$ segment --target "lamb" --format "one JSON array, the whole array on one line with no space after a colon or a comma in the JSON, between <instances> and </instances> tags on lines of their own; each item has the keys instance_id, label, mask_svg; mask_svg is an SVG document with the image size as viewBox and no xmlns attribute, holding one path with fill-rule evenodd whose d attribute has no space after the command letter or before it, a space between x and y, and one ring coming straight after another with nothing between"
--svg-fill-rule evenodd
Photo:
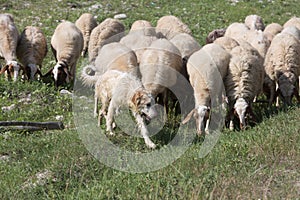
<instances>
[{"instance_id":1,"label":"lamb","mask_svg":"<svg viewBox=\"0 0 300 200\"><path fill-rule=\"evenodd\" d=\"M276 23L272 23L270 24L269 24L265 27L264 32L265 35L270 42L271 42L275 35L279 33L283 30L283 28L280 24Z\"/></svg>"},{"instance_id":2,"label":"lamb","mask_svg":"<svg viewBox=\"0 0 300 200\"><path fill-rule=\"evenodd\" d=\"M274 38L267 53L264 64L267 77L266 81L270 91L269 105L271 105L274 99L279 96L285 105L291 105L293 95L295 95L299 103L300 102L299 93L299 87L297 81L300 74L300 42L296 38L289 34L283 33L278 33ZM279 101L278 97L277 100L276 105L279 106Z\"/></svg>"},{"instance_id":3,"label":"lamb","mask_svg":"<svg viewBox=\"0 0 300 200\"><path fill-rule=\"evenodd\" d=\"M225 36L223 37L217 38L213 43L217 44L221 46L226 50L229 52L235 47L239 45L239 44L235 39Z\"/></svg>"},{"instance_id":4,"label":"lamb","mask_svg":"<svg viewBox=\"0 0 300 200\"><path fill-rule=\"evenodd\" d=\"M211 43L206 45L201 49L193 54L189 59L187 65L187 70L189 75L189 79L194 91L195 106L193 110L186 116L182 123L185 124L194 116L196 122L197 132L200 136L204 131L208 133L209 118L211 107L215 105L215 103L221 103L222 99L221 94L224 89L223 80L227 73L229 62L231 57L229 53L218 44Z\"/></svg>"},{"instance_id":5,"label":"lamb","mask_svg":"<svg viewBox=\"0 0 300 200\"><path fill-rule=\"evenodd\" d=\"M170 16L164 16L160 18L157 22L156 29L157 34L159 34L159 37L164 37L170 40L173 37L177 34L180 33L186 33L192 35L192 33L188 26L185 24L178 18L172 15L168 15Z\"/></svg>"},{"instance_id":6,"label":"lamb","mask_svg":"<svg viewBox=\"0 0 300 200\"><path fill-rule=\"evenodd\" d=\"M248 15L245 19L244 21L246 26L251 30L259 30L264 31L265 27L264 22L263 24L263 20L260 16L256 15Z\"/></svg>"},{"instance_id":7,"label":"lamb","mask_svg":"<svg viewBox=\"0 0 300 200\"><path fill-rule=\"evenodd\" d=\"M254 114L252 110L252 103L255 97L259 95L262 91L264 76L263 59L255 48L253 48L248 42L243 42L239 45L232 49L231 54L231 59L229 65L228 72L224 80L224 83L229 106L228 113L226 118L230 121L229 127L232 131L234 128L233 120L236 115L239 119L241 129L244 129L246 125L246 115L249 114L254 118Z\"/></svg>"},{"instance_id":8,"label":"lamb","mask_svg":"<svg viewBox=\"0 0 300 200\"><path fill-rule=\"evenodd\" d=\"M67 21L61 23L57 26L51 39L51 47L56 61L56 65L49 70L45 76L53 76L55 85L57 87L65 83L69 83L75 79L76 65L79 58L81 54L83 47L83 36L80 30L76 27L74 23Z\"/></svg>"},{"instance_id":9,"label":"lamb","mask_svg":"<svg viewBox=\"0 0 300 200\"><path fill-rule=\"evenodd\" d=\"M226 28L222 28L220 29L216 29L210 32L206 38L206 44L208 44L213 43L216 39L224 36L226 31Z\"/></svg>"},{"instance_id":10,"label":"lamb","mask_svg":"<svg viewBox=\"0 0 300 200\"><path fill-rule=\"evenodd\" d=\"M16 55L16 51L19 35L19 33L16 26L14 22L13 16L9 14L0 14L0 57L4 58L6 63L6 65L1 69L0 74L7 72L7 76L9 80L13 77L13 80L16 81L18 77L20 69L24 71L24 67L20 64L17 62Z\"/></svg>"},{"instance_id":11,"label":"lamb","mask_svg":"<svg viewBox=\"0 0 300 200\"><path fill-rule=\"evenodd\" d=\"M133 50L118 42L114 42L109 44L104 45L99 51L99 53L95 61L94 65L88 65L82 69L81 77L85 85L90 86L95 85L96 82L100 75L104 74L108 69L112 69L133 74L133 75L138 76L138 66L137 59L136 55ZM86 71L91 70L93 71L93 75L89 75Z\"/></svg>"},{"instance_id":12,"label":"lamb","mask_svg":"<svg viewBox=\"0 0 300 200\"><path fill-rule=\"evenodd\" d=\"M154 106L154 99L152 95L144 88L139 78L128 73L115 70L108 70L102 75L101 75L96 84L95 93L95 99L101 98L102 107L99 113L98 124L99 126L104 115L106 118L106 129L109 134L113 136L113 129L114 117L118 108L124 106L128 106L132 113L136 121L143 137L146 145L150 148L155 148L156 145L152 142L148 135L149 135L148 131L143 118L150 120L156 116L157 114L156 110ZM98 103L95 101L95 109Z\"/></svg>"},{"instance_id":13,"label":"lamb","mask_svg":"<svg viewBox=\"0 0 300 200\"><path fill-rule=\"evenodd\" d=\"M125 27L119 20L110 18L107 18L96 27L92 30L88 47L89 62L92 63L94 62L98 54L99 49L106 44L114 42L119 42L120 40L124 35Z\"/></svg>"},{"instance_id":14,"label":"lamb","mask_svg":"<svg viewBox=\"0 0 300 200\"><path fill-rule=\"evenodd\" d=\"M81 54L83 56L85 56L88 50L88 45L90 40L90 36L93 29L97 26L97 22L93 15L89 13L84 13L76 20L75 24L81 31L82 32L84 41L83 50Z\"/></svg>"},{"instance_id":15,"label":"lamb","mask_svg":"<svg viewBox=\"0 0 300 200\"><path fill-rule=\"evenodd\" d=\"M25 27L25 28L21 34L18 44L17 51L17 57L24 67L27 74L28 79L34 80L36 74L42 75L41 73L42 63L46 55L48 50L47 47L47 41L45 36L41 29L39 27L31 26L30 26Z\"/></svg>"}]
</instances>

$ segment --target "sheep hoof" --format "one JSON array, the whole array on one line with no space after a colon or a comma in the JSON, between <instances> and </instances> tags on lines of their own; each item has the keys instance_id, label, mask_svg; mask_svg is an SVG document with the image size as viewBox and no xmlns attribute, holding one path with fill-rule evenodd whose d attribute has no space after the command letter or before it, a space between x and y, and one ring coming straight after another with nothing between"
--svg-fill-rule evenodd
<instances>
[{"instance_id":1,"label":"sheep hoof","mask_svg":"<svg viewBox=\"0 0 300 200\"><path fill-rule=\"evenodd\" d=\"M155 149L156 147L156 146L152 141L148 140L149 141L145 141L147 147L151 149Z\"/></svg>"}]
</instances>

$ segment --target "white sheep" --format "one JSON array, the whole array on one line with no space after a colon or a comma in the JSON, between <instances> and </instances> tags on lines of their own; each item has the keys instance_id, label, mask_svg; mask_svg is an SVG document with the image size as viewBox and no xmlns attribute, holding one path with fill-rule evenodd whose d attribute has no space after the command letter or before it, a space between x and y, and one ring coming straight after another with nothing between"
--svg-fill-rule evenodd
<instances>
[{"instance_id":1,"label":"white sheep","mask_svg":"<svg viewBox=\"0 0 300 200\"><path fill-rule=\"evenodd\" d=\"M46 55L48 50L47 47L47 41L45 36L41 29L39 27L31 26L29 26L25 27L25 28L21 34L18 44L17 51L17 57L24 67L27 74L28 79L34 80L36 74L42 75L41 73L42 63Z\"/></svg>"},{"instance_id":2,"label":"white sheep","mask_svg":"<svg viewBox=\"0 0 300 200\"><path fill-rule=\"evenodd\" d=\"M45 76L49 76L49 75L53 76L56 87L72 81L75 79L76 65L79 58L81 54L83 47L83 36L80 30L76 27L74 23L67 21L61 23L57 26L51 39L51 47L56 61L56 65L49 70Z\"/></svg>"},{"instance_id":3,"label":"white sheep","mask_svg":"<svg viewBox=\"0 0 300 200\"><path fill-rule=\"evenodd\" d=\"M75 24L81 31L83 35L84 41L83 49L82 54L82 56L85 56L88 50L88 45L90 40L90 36L93 29L97 26L97 22L93 15L89 13L84 13L76 20Z\"/></svg>"},{"instance_id":4,"label":"white sheep","mask_svg":"<svg viewBox=\"0 0 300 200\"><path fill-rule=\"evenodd\" d=\"M142 55L147 48L148 47L150 46L153 41L159 39L156 37L155 30L152 29L154 28L145 28L137 29L137 27L135 27L134 30L130 30L130 32L120 40L120 43L126 45L126 46L134 51L137 57L137 60L139 64L142 56ZM154 33L152 32L150 31L154 31Z\"/></svg>"},{"instance_id":5,"label":"white sheep","mask_svg":"<svg viewBox=\"0 0 300 200\"><path fill-rule=\"evenodd\" d=\"M294 26L298 28L299 30L300 28L300 18L299 17L295 17L295 16L289 19L289 20L284 23L283 28L285 28L289 26Z\"/></svg>"},{"instance_id":6,"label":"white sheep","mask_svg":"<svg viewBox=\"0 0 300 200\"><path fill-rule=\"evenodd\" d=\"M189 113L183 121L183 124L187 123L193 115L196 121L197 132L200 136L204 131L208 132L209 118L211 107L218 103L221 104L222 98L222 91L224 90L223 79L226 76L230 59L230 54L218 44L211 43L204 46L198 51L192 54L188 61L187 65L187 69L189 76L189 80L193 88L194 92L195 106L193 110Z\"/></svg>"},{"instance_id":7,"label":"white sheep","mask_svg":"<svg viewBox=\"0 0 300 200\"><path fill-rule=\"evenodd\" d=\"M166 110L167 94L167 88L169 88L175 84L177 80L177 75L181 72L182 68L182 60L180 52L175 45L166 39L158 39L153 41L150 47L148 47L142 56L140 63L139 68L141 75L143 84L148 91L155 97L159 94L163 95L162 100Z\"/></svg>"},{"instance_id":8,"label":"white sheep","mask_svg":"<svg viewBox=\"0 0 300 200\"><path fill-rule=\"evenodd\" d=\"M269 24L265 27L264 32L265 36L267 37L270 42L271 42L275 35L279 33L283 30L283 28L280 24L276 23L273 23Z\"/></svg>"},{"instance_id":9,"label":"white sheep","mask_svg":"<svg viewBox=\"0 0 300 200\"><path fill-rule=\"evenodd\" d=\"M133 75L138 76L138 69L137 58L133 50L122 44L118 42L114 42L105 45L100 49L97 57L93 65L89 65L83 68L81 76L85 85L91 86L95 84L100 75L104 74L108 69L112 69L133 74ZM88 70L92 70L92 75L88 75Z\"/></svg>"},{"instance_id":10,"label":"white sheep","mask_svg":"<svg viewBox=\"0 0 300 200\"><path fill-rule=\"evenodd\" d=\"M149 36L155 36L156 38L156 33L155 29L152 25L151 22L150 22L146 20L137 20L133 22L130 29L129 33L131 33L142 32L144 35Z\"/></svg>"},{"instance_id":11,"label":"white sheep","mask_svg":"<svg viewBox=\"0 0 300 200\"><path fill-rule=\"evenodd\" d=\"M246 16L246 17L244 21L245 25L251 30L259 30L264 31L265 27L264 22L263 24L263 20L260 16L256 15L250 15Z\"/></svg>"},{"instance_id":12,"label":"white sheep","mask_svg":"<svg viewBox=\"0 0 300 200\"><path fill-rule=\"evenodd\" d=\"M242 39L246 39L245 38L246 33L250 30L244 23L233 22L235 23L230 24L227 28L225 32L224 36L230 37L238 41L238 40Z\"/></svg>"},{"instance_id":13,"label":"white sheep","mask_svg":"<svg viewBox=\"0 0 300 200\"><path fill-rule=\"evenodd\" d=\"M21 70L25 71L24 70L23 66L18 63L17 60L16 55L16 51L19 35L19 33L16 26L14 22L13 16L9 14L0 14L0 57L4 58L6 63L6 65L1 69L0 74L7 72L7 76L9 80L13 77L13 80L16 81L18 77L20 69Z\"/></svg>"},{"instance_id":14,"label":"white sheep","mask_svg":"<svg viewBox=\"0 0 300 200\"><path fill-rule=\"evenodd\" d=\"M230 122L229 127L232 130L234 127L233 120L236 115L239 119L241 129L244 129L246 122L246 115L249 114L254 117L252 110L252 103L255 97L261 93L263 84L264 76L263 59L260 55L255 48L252 47L249 43L245 42L241 42L240 45L232 49L231 54L231 59L229 65L228 72L224 80L224 83L229 106L227 118Z\"/></svg>"},{"instance_id":15,"label":"white sheep","mask_svg":"<svg viewBox=\"0 0 300 200\"><path fill-rule=\"evenodd\" d=\"M300 74L300 41L293 36L289 34L283 33L278 33L273 39L269 49L266 56L264 65L267 77L266 81L268 81L266 84L269 88L270 95L269 104L272 104L274 99L278 96L282 99L283 103L289 105L292 103L292 98L294 94L300 103L299 92L299 87L297 81ZM279 106L279 98L277 98L276 106Z\"/></svg>"},{"instance_id":16,"label":"white sheep","mask_svg":"<svg viewBox=\"0 0 300 200\"><path fill-rule=\"evenodd\" d=\"M116 19L108 18L103 21L96 27L92 30L88 47L89 60L90 64L94 62L98 54L100 48L106 44L114 42L119 42L120 40L124 35L125 27L122 23L122 22Z\"/></svg>"},{"instance_id":17,"label":"white sheep","mask_svg":"<svg viewBox=\"0 0 300 200\"><path fill-rule=\"evenodd\" d=\"M168 39L170 39L179 33L186 33L192 35L192 33L188 26L184 23L178 18L177 17L172 15L167 15L169 16L164 16L160 18L157 22L156 29L156 31L159 35L159 37L164 37Z\"/></svg>"},{"instance_id":18,"label":"white sheep","mask_svg":"<svg viewBox=\"0 0 300 200\"><path fill-rule=\"evenodd\" d=\"M212 42L221 46L226 50L229 52L235 47L239 45L239 44L235 39L225 36L224 37L220 37L213 41L215 42Z\"/></svg>"},{"instance_id":19,"label":"white sheep","mask_svg":"<svg viewBox=\"0 0 300 200\"><path fill-rule=\"evenodd\" d=\"M296 39L300 40L300 31L297 27L293 26L288 26L284 28L281 32L282 33L290 34L296 38Z\"/></svg>"}]
</instances>

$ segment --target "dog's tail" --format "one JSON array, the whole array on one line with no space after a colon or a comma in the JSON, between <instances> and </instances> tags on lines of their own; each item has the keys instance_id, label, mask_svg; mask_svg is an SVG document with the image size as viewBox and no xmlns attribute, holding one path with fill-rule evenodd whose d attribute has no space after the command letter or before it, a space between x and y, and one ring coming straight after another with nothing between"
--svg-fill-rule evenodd
<instances>
[{"instance_id":1,"label":"dog's tail","mask_svg":"<svg viewBox=\"0 0 300 200\"><path fill-rule=\"evenodd\" d=\"M88 65L86 66L82 69L81 76L81 80L82 80L84 85L89 86L91 87L95 85L96 82L100 76L96 74L98 73L97 72L95 66L92 65Z\"/></svg>"}]
</instances>

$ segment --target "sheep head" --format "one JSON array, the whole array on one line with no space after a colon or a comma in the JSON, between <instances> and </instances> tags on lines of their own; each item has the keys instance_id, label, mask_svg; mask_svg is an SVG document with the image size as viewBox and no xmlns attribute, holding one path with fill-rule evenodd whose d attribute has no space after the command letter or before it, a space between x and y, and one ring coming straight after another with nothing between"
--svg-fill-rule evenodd
<instances>
[{"instance_id":1,"label":"sheep head","mask_svg":"<svg viewBox=\"0 0 300 200\"><path fill-rule=\"evenodd\" d=\"M277 89L276 93L286 105L291 105L292 103L292 99L293 95L296 95L297 97L298 92L295 86L297 81L297 78L294 73L290 72L283 72L285 73L280 73L278 76L278 84L279 88Z\"/></svg>"},{"instance_id":2,"label":"sheep head","mask_svg":"<svg viewBox=\"0 0 300 200\"><path fill-rule=\"evenodd\" d=\"M249 105L245 99L243 98L238 98L235 103L234 106L234 114L239 118L240 124L240 128L243 129L244 129L246 124L246 119L245 121L246 116L249 106Z\"/></svg>"},{"instance_id":3,"label":"sheep head","mask_svg":"<svg viewBox=\"0 0 300 200\"><path fill-rule=\"evenodd\" d=\"M209 117L210 109L208 106L199 105L198 107L193 109L186 117L183 121L182 123L185 124L190 120L192 116L193 116L196 122L197 132L198 135L200 136L205 130L206 124Z\"/></svg>"},{"instance_id":4,"label":"sheep head","mask_svg":"<svg viewBox=\"0 0 300 200\"><path fill-rule=\"evenodd\" d=\"M18 77L20 70L23 70L24 72L24 67L21 65L16 61L8 61L5 66L1 69L0 74L3 74L6 70L7 72L8 77L10 80L12 76L13 78L13 80L16 81Z\"/></svg>"},{"instance_id":5,"label":"sheep head","mask_svg":"<svg viewBox=\"0 0 300 200\"><path fill-rule=\"evenodd\" d=\"M28 79L33 80L35 79L35 75L38 74L41 76L42 76L40 69L38 68L36 64L28 64L25 69L26 73Z\"/></svg>"},{"instance_id":6,"label":"sheep head","mask_svg":"<svg viewBox=\"0 0 300 200\"><path fill-rule=\"evenodd\" d=\"M66 83L69 83L73 78L68 69L68 66L64 63L60 63L60 62L58 63L46 73L43 77L52 76L54 80L55 86L58 87Z\"/></svg>"}]
</instances>

